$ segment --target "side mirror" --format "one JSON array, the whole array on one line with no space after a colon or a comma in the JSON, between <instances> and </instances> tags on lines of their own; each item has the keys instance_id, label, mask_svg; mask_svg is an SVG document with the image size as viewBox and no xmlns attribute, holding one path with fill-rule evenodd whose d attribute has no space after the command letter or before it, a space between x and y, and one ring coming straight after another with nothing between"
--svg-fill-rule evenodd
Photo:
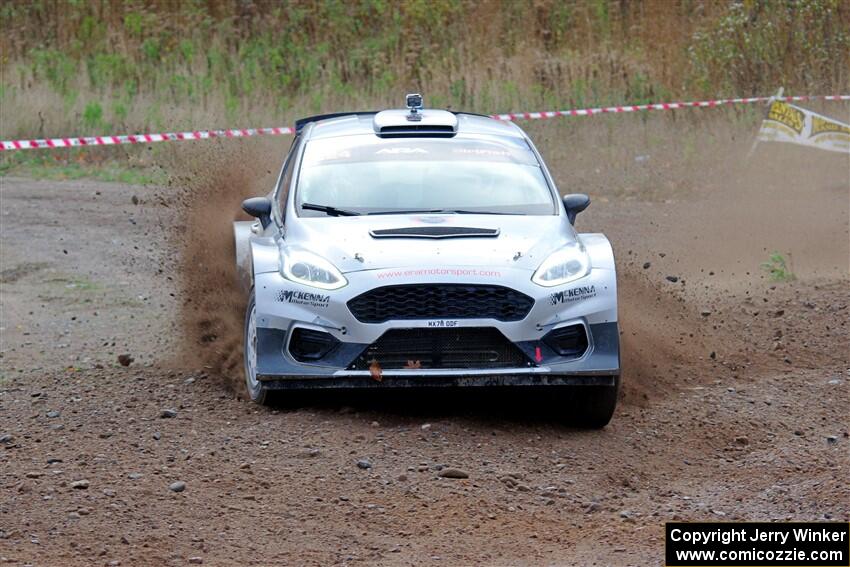
<instances>
[{"instance_id":1,"label":"side mirror","mask_svg":"<svg viewBox=\"0 0 850 567\"><path fill-rule=\"evenodd\" d=\"M576 194L570 194L566 195L562 198L568 217L569 222L573 225L575 224L576 216L590 205L590 200L589 195L578 193Z\"/></svg>"},{"instance_id":2,"label":"side mirror","mask_svg":"<svg viewBox=\"0 0 850 567\"><path fill-rule=\"evenodd\" d=\"M242 204L242 209L251 216L259 219L263 227L266 228L271 222L271 213L272 205L271 200L265 197L255 197L244 200Z\"/></svg>"}]
</instances>

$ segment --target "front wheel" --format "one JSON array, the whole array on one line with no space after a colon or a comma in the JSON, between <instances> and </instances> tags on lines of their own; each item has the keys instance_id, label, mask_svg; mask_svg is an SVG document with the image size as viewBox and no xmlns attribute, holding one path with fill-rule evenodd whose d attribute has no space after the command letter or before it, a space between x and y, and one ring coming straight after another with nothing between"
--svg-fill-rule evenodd
<instances>
[{"instance_id":1,"label":"front wheel","mask_svg":"<svg viewBox=\"0 0 850 567\"><path fill-rule=\"evenodd\" d=\"M262 405L271 405L273 396L269 390L263 387L262 383L257 378L257 336L256 319L257 321L255 297L252 289L246 312L244 331L244 370L246 389L249 396L252 401Z\"/></svg>"},{"instance_id":2,"label":"front wheel","mask_svg":"<svg viewBox=\"0 0 850 567\"><path fill-rule=\"evenodd\" d=\"M600 429L604 427L610 422L616 407L621 376L617 375L614 379L614 386L582 386L576 387L568 394L569 398L568 408L565 418L571 423L579 427L594 429Z\"/></svg>"}]
</instances>

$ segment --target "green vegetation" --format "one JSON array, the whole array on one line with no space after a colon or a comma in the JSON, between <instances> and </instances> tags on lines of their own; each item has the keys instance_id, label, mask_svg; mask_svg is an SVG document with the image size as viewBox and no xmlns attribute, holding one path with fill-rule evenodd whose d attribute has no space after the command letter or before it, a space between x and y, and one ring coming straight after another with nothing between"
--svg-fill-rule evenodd
<instances>
[{"instance_id":1,"label":"green vegetation","mask_svg":"<svg viewBox=\"0 0 850 567\"><path fill-rule=\"evenodd\" d=\"M53 180L93 179L103 181L142 185L160 185L166 182L166 174L159 168L148 166L131 167L123 160L111 159L107 156L100 157L95 161L87 160L88 156L79 150L73 150L74 158L67 157L72 152L41 152L33 151L10 153L0 163L0 177L8 175Z\"/></svg>"},{"instance_id":2,"label":"green vegetation","mask_svg":"<svg viewBox=\"0 0 850 567\"><path fill-rule=\"evenodd\" d=\"M95 291L100 290L101 286L98 284L83 277L72 277L66 280L60 279L55 279L50 281L66 282L64 287L69 290L90 291Z\"/></svg>"},{"instance_id":3,"label":"green vegetation","mask_svg":"<svg viewBox=\"0 0 850 567\"><path fill-rule=\"evenodd\" d=\"M761 264L761 268L766 271L767 271L770 276L771 280L778 282L787 282L795 280L796 277L787 264L784 256L779 252L773 252L770 256L769 261Z\"/></svg>"},{"instance_id":4,"label":"green vegetation","mask_svg":"<svg viewBox=\"0 0 850 567\"><path fill-rule=\"evenodd\" d=\"M577 2L505 0L290 0L286 3L227 0L155 1L10 0L0 5L0 68L2 74L0 138L226 126L286 124L301 114L345 108L370 108L399 100L401 92L423 90L429 104L487 112L565 107L691 97L766 94L783 85L790 94L846 90L850 76L850 3L843 0L746 0L742 2L583 0Z\"/></svg>"}]
</instances>

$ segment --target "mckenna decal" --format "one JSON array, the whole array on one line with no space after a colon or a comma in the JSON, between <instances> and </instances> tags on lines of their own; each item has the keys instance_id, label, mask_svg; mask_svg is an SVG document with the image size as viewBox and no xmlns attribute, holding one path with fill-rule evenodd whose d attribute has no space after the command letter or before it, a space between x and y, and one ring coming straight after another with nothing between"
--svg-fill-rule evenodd
<instances>
[{"instance_id":1,"label":"mckenna decal","mask_svg":"<svg viewBox=\"0 0 850 567\"><path fill-rule=\"evenodd\" d=\"M559 292L553 293L550 296L551 305L563 304L595 297L597 294L594 284L589 286L582 286Z\"/></svg>"},{"instance_id":2,"label":"mckenna decal","mask_svg":"<svg viewBox=\"0 0 850 567\"><path fill-rule=\"evenodd\" d=\"M277 295L277 300L281 302L285 302L302 305L308 305L314 307L328 307L331 296L315 293L287 290L280 290Z\"/></svg>"}]
</instances>

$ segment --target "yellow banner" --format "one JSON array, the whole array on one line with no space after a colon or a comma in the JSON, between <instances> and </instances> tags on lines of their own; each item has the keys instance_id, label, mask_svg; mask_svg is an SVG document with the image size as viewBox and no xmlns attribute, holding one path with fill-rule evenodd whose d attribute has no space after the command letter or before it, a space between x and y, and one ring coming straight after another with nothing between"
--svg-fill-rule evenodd
<instances>
[{"instance_id":1,"label":"yellow banner","mask_svg":"<svg viewBox=\"0 0 850 567\"><path fill-rule=\"evenodd\" d=\"M757 137L757 141L784 142L818 148L831 151L850 152L850 126L839 121L813 112L782 101L772 101L767 116L763 122Z\"/></svg>"}]
</instances>

